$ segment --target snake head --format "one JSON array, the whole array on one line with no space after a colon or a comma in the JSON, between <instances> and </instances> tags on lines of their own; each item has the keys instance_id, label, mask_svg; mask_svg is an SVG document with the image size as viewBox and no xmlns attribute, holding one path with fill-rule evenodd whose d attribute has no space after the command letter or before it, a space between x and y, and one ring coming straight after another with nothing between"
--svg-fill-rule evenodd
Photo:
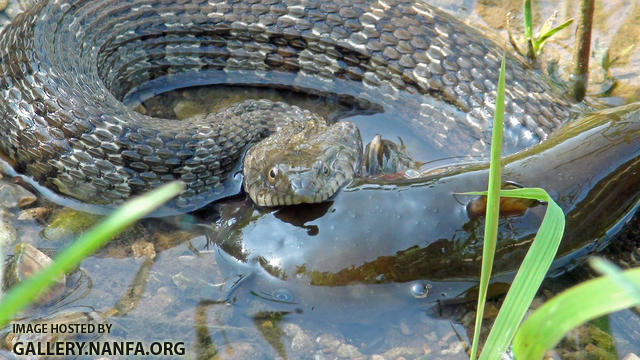
<instances>
[{"instance_id":1,"label":"snake head","mask_svg":"<svg viewBox=\"0 0 640 360\"><path fill-rule=\"evenodd\" d=\"M353 123L341 122L329 126L322 121L304 121L285 126L277 132L253 146L246 154L244 160L244 189L258 206L275 206L322 202L331 197L337 190L348 182L356 175L360 165L362 149L362 143L358 129Z\"/></svg>"}]
</instances>

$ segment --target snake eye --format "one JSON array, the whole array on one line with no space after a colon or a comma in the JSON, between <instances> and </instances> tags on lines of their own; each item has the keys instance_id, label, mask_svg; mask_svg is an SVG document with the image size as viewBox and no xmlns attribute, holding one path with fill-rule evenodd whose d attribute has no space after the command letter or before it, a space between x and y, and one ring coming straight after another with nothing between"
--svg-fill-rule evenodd
<instances>
[{"instance_id":1,"label":"snake eye","mask_svg":"<svg viewBox=\"0 0 640 360\"><path fill-rule=\"evenodd\" d=\"M330 170L327 165L323 165L322 172L322 173L324 176L328 176L330 174Z\"/></svg>"},{"instance_id":2,"label":"snake eye","mask_svg":"<svg viewBox=\"0 0 640 360\"><path fill-rule=\"evenodd\" d=\"M275 166L271 168L268 173L268 179L270 182L274 182L278 173L278 168L279 167Z\"/></svg>"}]
</instances>

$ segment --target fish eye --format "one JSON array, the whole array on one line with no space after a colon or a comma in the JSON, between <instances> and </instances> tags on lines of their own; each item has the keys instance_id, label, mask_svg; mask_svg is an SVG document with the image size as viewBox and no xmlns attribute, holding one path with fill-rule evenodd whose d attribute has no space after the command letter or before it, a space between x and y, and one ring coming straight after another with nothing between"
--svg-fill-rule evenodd
<instances>
[{"instance_id":1,"label":"fish eye","mask_svg":"<svg viewBox=\"0 0 640 360\"><path fill-rule=\"evenodd\" d=\"M270 182L274 182L278 173L278 168L279 167L275 166L271 168L268 173L268 179Z\"/></svg>"},{"instance_id":2,"label":"fish eye","mask_svg":"<svg viewBox=\"0 0 640 360\"><path fill-rule=\"evenodd\" d=\"M323 165L322 172L322 173L324 176L328 176L330 172L330 170L327 165Z\"/></svg>"}]
</instances>

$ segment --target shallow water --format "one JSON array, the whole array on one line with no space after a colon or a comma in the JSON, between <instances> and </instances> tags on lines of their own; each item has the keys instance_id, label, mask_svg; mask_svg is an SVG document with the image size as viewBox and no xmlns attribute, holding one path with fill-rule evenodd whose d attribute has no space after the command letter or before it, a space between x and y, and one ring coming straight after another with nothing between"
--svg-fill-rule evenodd
<instances>
[{"instance_id":1,"label":"shallow water","mask_svg":"<svg viewBox=\"0 0 640 360\"><path fill-rule=\"evenodd\" d=\"M213 208L209 207L190 215L143 221L88 259L67 280L67 294L56 303L28 310L21 323L66 311L91 313L113 325L111 332L97 338L98 342L139 340L148 345L155 341L184 342L190 359L216 353L221 358L373 358L376 353L386 359L431 357L451 359L466 358L465 350L470 338L468 315L473 306L468 304L443 306L421 302L419 282L329 287L306 295L317 300L315 307L297 314L288 304L292 299L286 288L265 276L253 275L239 283L231 299L226 298L234 275L247 269L236 264L222 264L234 260L220 252L211 242L211 228L218 218ZM141 112L177 118L195 111L212 110L239 99L254 98L280 99L320 112L333 119L349 119L358 125L365 143L379 132L389 139L402 138L416 159L425 161L440 159L420 157L427 152L415 130L398 121L397 114L382 112L364 114L350 106L341 106L337 100L282 91L219 86L213 89L182 90L143 101ZM50 255L67 246L82 228L55 230L56 215L66 218L77 216L60 210L44 198L33 205L50 209L50 215L42 219L18 221L19 207L11 207L1 212L2 218L15 228L19 239L33 244ZM599 8L596 17L601 20L594 35L594 40L619 50L639 39L627 34L640 34L635 23L640 5L636 2L611 1ZM501 29L506 9L519 13L520 1L504 2L496 9L482 1L435 1L438 5L466 19L468 24ZM640 62L640 49L634 49L610 71L621 82L606 101L617 104L639 96L637 79ZM638 313L627 311L611 316L609 325L620 359L630 352L640 353ZM573 32L567 31L547 46L548 54L566 64ZM535 14L548 14L559 8L561 20L574 11L568 0L559 6L548 0L538 4ZM546 285L554 291L573 282L570 276ZM245 209L242 199L236 199L238 209ZM303 224L299 231L314 231ZM199 110L198 102L211 104ZM130 102L132 107L138 106L134 96ZM253 289L271 290L257 294Z\"/></svg>"}]
</instances>

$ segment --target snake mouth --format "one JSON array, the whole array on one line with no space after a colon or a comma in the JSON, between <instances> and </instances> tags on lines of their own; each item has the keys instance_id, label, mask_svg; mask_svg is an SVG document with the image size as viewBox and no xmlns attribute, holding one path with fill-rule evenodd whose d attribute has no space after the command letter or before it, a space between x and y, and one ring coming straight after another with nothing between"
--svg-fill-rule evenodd
<instances>
[{"instance_id":1,"label":"snake mouth","mask_svg":"<svg viewBox=\"0 0 640 360\"><path fill-rule=\"evenodd\" d=\"M249 195L256 205L267 207L286 206L307 203L320 203L325 201L332 197L342 186L336 181L328 184L320 191L314 191L307 188L301 190L283 193L281 192L269 191L256 186L247 191Z\"/></svg>"},{"instance_id":2,"label":"snake mouth","mask_svg":"<svg viewBox=\"0 0 640 360\"><path fill-rule=\"evenodd\" d=\"M317 194L313 196L299 196L288 194L273 194L262 192L261 193L255 192L249 194L253 201L259 206L270 207L294 205L306 203L320 203L330 198L335 192L330 194L329 193Z\"/></svg>"}]
</instances>

